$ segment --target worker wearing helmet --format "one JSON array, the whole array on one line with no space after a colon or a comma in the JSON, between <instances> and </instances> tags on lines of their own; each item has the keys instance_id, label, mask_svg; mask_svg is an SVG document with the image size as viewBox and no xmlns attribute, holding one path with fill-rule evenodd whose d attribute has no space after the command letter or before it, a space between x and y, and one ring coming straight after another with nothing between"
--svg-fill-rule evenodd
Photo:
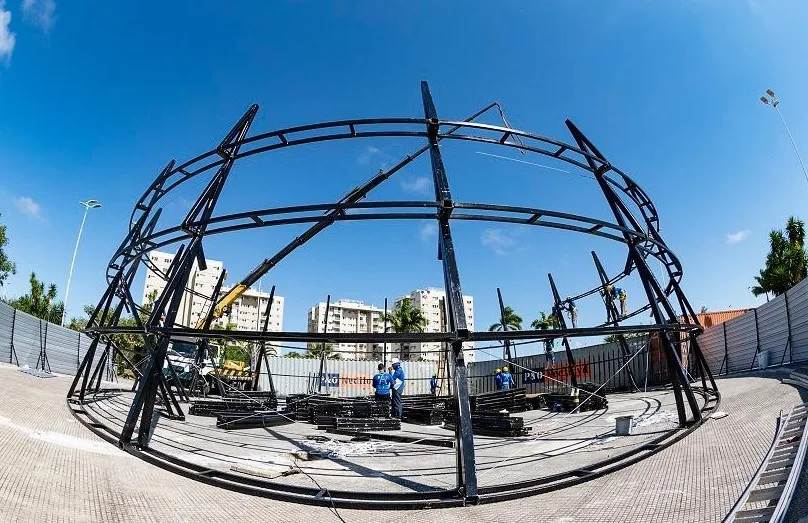
<instances>
[{"instance_id":1,"label":"worker wearing helmet","mask_svg":"<svg viewBox=\"0 0 808 523\"><path fill-rule=\"evenodd\" d=\"M392 382L392 378L385 370L385 365L382 363L378 363L378 372L373 376L372 383L375 390L375 401L384 403L386 405L388 416L389 414L390 391Z\"/></svg>"},{"instance_id":2,"label":"worker wearing helmet","mask_svg":"<svg viewBox=\"0 0 808 523\"><path fill-rule=\"evenodd\" d=\"M494 382L495 380L495 390L501 390L502 388L501 373L501 368L496 368L495 371Z\"/></svg>"},{"instance_id":3,"label":"worker wearing helmet","mask_svg":"<svg viewBox=\"0 0 808 523\"><path fill-rule=\"evenodd\" d=\"M515 387L515 383L512 376L509 371L508 367L506 366L502 368L501 377L501 386L502 390L508 390L512 387Z\"/></svg>"},{"instance_id":4,"label":"worker wearing helmet","mask_svg":"<svg viewBox=\"0 0 808 523\"><path fill-rule=\"evenodd\" d=\"M627 294L625 290L621 289L617 289L618 293L618 297L620 302L621 317L625 317L627 314Z\"/></svg>"},{"instance_id":5,"label":"worker wearing helmet","mask_svg":"<svg viewBox=\"0 0 808 523\"><path fill-rule=\"evenodd\" d=\"M567 307L566 307L571 320L572 326L573 328L577 328L577 322L578 312L576 304L574 300L569 296L567 296L566 301Z\"/></svg>"},{"instance_id":6,"label":"worker wearing helmet","mask_svg":"<svg viewBox=\"0 0 808 523\"><path fill-rule=\"evenodd\" d=\"M433 375L430 381L430 392L432 396L437 396L438 384L438 378L437 374L433 374Z\"/></svg>"},{"instance_id":7,"label":"worker wearing helmet","mask_svg":"<svg viewBox=\"0 0 808 523\"><path fill-rule=\"evenodd\" d=\"M403 405L402 398L405 382L405 374L399 359L393 359L392 365L393 371L392 401L393 417L401 419L403 414Z\"/></svg>"}]
</instances>

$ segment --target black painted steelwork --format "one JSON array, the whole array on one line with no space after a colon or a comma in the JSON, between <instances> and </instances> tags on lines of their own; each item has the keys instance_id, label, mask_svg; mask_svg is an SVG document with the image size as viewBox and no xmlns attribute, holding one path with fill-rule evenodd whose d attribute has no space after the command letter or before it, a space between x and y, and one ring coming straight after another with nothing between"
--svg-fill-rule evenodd
<instances>
[{"instance_id":1,"label":"black painted steelwork","mask_svg":"<svg viewBox=\"0 0 808 523\"><path fill-rule=\"evenodd\" d=\"M580 483L644 458L685 435L704 421L702 412L716 407L720 395L696 339L701 327L679 284L682 276L682 265L659 234L659 215L647 194L627 175L612 165L570 121L566 122L576 146L514 129L503 119L505 126L478 123L476 118L499 105L493 102L464 121L440 120L427 83L420 84L425 117L340 120L295 127L249 136L248 132L259 107L252 106L215 149L183 163L169 162L135 205L127 234L107 267L107 289L90 318L86 332L93 339L67 395L71 402L80 404L99 390L98 375L91 371L99 343L104 343L103 360L113 356L115 334L141 335L149 354L145 366L137 370L137 388L125 425L115 439L122 448L153 463L203 481L246 492L305 503L370 508L416 508L454 506L516 498ZM437 220L438 252L443 269L447 331L435 333L359 333L228 331L228 339L253 342L365 343L371 345L408 342L440 342L446 349L452 393L459 413L455 431L456 488L421 492L330 492L330 499L317 489L246 478L237 474L209 471L150 448L149 443L157 394L163 395L163 409L181 412L162 372L170 339L183 335L205 342L223 335L208 322L192 327L176 324L179 303L186 293L212 300L210 318L217 317L232 300L299 247L336 222L364 220ZM501 341L509 347L521 340L563 339L575 385L574 363L567 338L626 334L651 333L658 336L667 361L681 426L688 430L666 434L632 454L622 454L578 471L509 484L479 486L476 471L464 342ZM635 274L641 280L648 302L622 318L622 322L650 309L656 323L649 325L623 325L612 321L591 327L567 328L555 282L550 278L559 329L491 332L470 332L466 323L457 258L450 224L459 220L529 225L583 233L617 242L627 247L627 261L622 271L572 298L576 300L598 293L603 287ZM234 165L239 159L276 150L322 142L382 137L422 139L427 143L389 169L381 171L336 202L250 210L226 215L213 212ZM539 208L454 201L439 145L463 142L505 147L552 158L592 173L616 222ZM202 296L187 285L193 266L206 267L203 239L215 234L295 224L311 224L310 228L256 268L223 296ZM430 156L435 199L423 201L363 201L370 192L427 151ZM167 194L203 174L213 174L182 223L158 229L160 203ZM142 309L134 301L129 287L141 262L167 281L146 322L138 320ZM676 350L682 334L687 335L702 381L702 388L691 387ZM170 245L180 246L165 275L150 262L148 252ZM668 282L659 282L648 266L649 257L664 265ZM135 315L135 327L118 325L123 309ZM89 414L77 405L73 412L81 419ZM695 394L706 397L705 407L699 407ZM674 310L670 297L680 306L681 316Z\"/></svg>"}]
</instances>

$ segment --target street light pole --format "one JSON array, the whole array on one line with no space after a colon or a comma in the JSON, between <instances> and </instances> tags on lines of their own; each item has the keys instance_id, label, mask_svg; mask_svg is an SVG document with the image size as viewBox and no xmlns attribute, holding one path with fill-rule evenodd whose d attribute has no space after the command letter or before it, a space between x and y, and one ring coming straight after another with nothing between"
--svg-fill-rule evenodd
<instances>
[{"instance_id":1,"label":"street light pole","mask_svg":"<svg viewBox=\"0 0 808 523\"><path fill-rule=\"evenodd\" d=\"M67 303L74 266L77 253L84 226L88 213L91 208L98 208L102 207L101 203L93 199L88 200L87 202L78 202L85 207L85 211L83 217L80 227L70 267L69 274L66 286L64 302L63 303L63 313L61 321L61 325L64 326L66 317L67 307Z\"/></svg>"},{"instance_id":2,"label":"street light pole","mask_svg":"<svg viewBox=\"0 0 808 523\"><path fill-rule=\"evenodd\" d=\"M771 105L776 111L779 116L784 127L790 139L801 166L802 170L807 181L808 181L808 170L807 170L792 134L778 106L779 102L774 93L771 89L767 89L766 92L769 96L771 100L765 96L760 97L761 102L767 105Z\"/></svg>"}]
</instances>

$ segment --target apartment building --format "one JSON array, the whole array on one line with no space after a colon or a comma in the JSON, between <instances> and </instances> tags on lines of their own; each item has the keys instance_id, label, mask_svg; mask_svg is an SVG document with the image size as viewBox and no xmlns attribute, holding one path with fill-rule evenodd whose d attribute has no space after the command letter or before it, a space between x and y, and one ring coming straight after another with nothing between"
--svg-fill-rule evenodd
<instances>
[{"instance_id":1,"label":"apartment building","mask_svg":"<svg viewBox=\"0 0 808 523\"><path fill-rule=\"evenodd\" d=\"M207 314L211 306L211 297L223 269L223 262L207 259L207 270L201 271L195 261L179 309L176 323L188 327L195 327L200 319ZM231 323L236 325L235 329L257 331L263 329L264 315L270 294L249 289L213 324L223 327ZM174 258L175 254L153 251L148 255L152 266L147 269L142 303L148 303L152 294L159 296L164 290L166 283L165 276ZM275 332L281 331L283 327L284 297L275 294L267 330ZM220 297L230 290L230 287L223 287L220 291Z\"/></svg>"},{"instance_id":2,"label":"apartment building","mask_svg":"<svg viewBox=\"0 0 808 523\"><path fill-rule=\"evenodd\" d=\"M349 333L384 333L383 310L373 306L365 304L360 301L343 299L329 304L328 310L328 318L326 318L326 302L319 303L310 309L308 315L308 332ZM343 359L359 360L366 359L380 359L383 349L382 345L369 345L365 343L340 343L333 346L333 350L339 353ZM309 343L309 349L313 345Z\"/></svg>"},{"instance_id":3,"label":"apartment building","mask_svg":"<svg viewBox=\"0 0 808 523\"><path fill-rule=\"evenodd\" d=\"M229 324L233 324L237 330L252 330L259 331L263 329L266 309L269 301L270 293L257 291L250 288L240 296L215 324L223 327ZM271 332L278 332L282 330L284 309L284 297L274 295L267 326L267 330ZM226 295L232 287L224 287L220 292L220 297Z\"/></svg>"},{"instance_id":4,"label":"apartment building","mask_svg":"<svg viewBox=\"0 0 808 523\"><path fill-rule=\"evenodd\" d=\"M427 321L424 332L442 332L448 330L445 311L445 290L437 288L427 288L425 289L417 289L395 300L393 306L393 310L398 308L405 298L409 298L415 308L420 309ZM415 360L422 359L436 362L439 358L439 351L443 350L442 344L438 342L422 343L404 343L399 347L397 343L393 349L402 360ZM472 296L463 296L463 302L467 326L470 331L474 331L474 305ZM466 362L474 362L476 354L473 342L463 343Z\"/></svg>"},{"instance_id":5,"label":"apartment building","mask_svg":"<svg viewBox=\"0 0 808 523\"><path fill-rule=\"evenodd\" d=\"M214 260L206 260L207 266L206 270L201 270L195 260L186 287L186 291L182 298L175 323L188 327L195 326L200 317L205 314L210 305L209 297L213 294L217 282L224 268L222 262ZM147 270L142 300L142 304L148 303L152 294L159 296L163 291L166 285L166 275L175 255L158 251L151 251L149 255L150 265Z\"/></svg>"}]
</instances>

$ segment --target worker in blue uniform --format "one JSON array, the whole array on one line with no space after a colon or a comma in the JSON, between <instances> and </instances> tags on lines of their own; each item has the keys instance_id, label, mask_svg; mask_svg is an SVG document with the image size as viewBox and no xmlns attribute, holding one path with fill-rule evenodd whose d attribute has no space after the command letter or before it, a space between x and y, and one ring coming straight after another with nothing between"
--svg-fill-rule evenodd
<instances>
[{"instance_id":1,"label":"worker in blue uniform","mask_svg":"<svg viewBox=\"0 0 808 523\"><path fill-rule=\"evenodd\" d=\"M432 396L437 396L438 386L438 379L437 374L433 374L433 375L430 381L430 392Z\"/></svg>"},{"instance_id":2,"label":"worker in blue uniform","mask_svg":"<svg viewBox=\"0 0 808 523\"><path fill-rule=\"evenodd\" d=\"M503 367L501 374L501 386L502 390L508 390L512 387L515 387L515 383L512 376L509 371L508 367Z\"/></svg>"},{"instance_id":3,"label":"worker in blue uniform","mask_svg":"<svg viewBox=\"0 0 808 523\"><path fill-rule=\"evenodd\" d=\"M405 374L400 362L398 359L393 359L392 366L394 371L392 377L393 380L391 394L392 392L392 403L393 417L401 419L403 414L403 406L402 397L405 385Z\"/></svg>"},{"instance_id":4,"label":"worker in blue uniform","mask_svg":"<svg viewBox=\"0 0 808 523\"><path fill-rule=\"evenodd\" d=\"M383 363L378 364L378 372L373 377L372 383L375 390L375 401L380 402L387 403L389 408L391 386L393 381L391 375L386 371Z\"/></svg>"},{"instance_id":5,"label":"worker in blue uniform","mask_svg":"<svg viewBox=\"0 0 808 523\"><path fill-rule=\"evenodd\" d=\"M502 388L501 375L501 368L496 368L494 378L495 390L501 390Z\"/></svg>"}]
</instances>

